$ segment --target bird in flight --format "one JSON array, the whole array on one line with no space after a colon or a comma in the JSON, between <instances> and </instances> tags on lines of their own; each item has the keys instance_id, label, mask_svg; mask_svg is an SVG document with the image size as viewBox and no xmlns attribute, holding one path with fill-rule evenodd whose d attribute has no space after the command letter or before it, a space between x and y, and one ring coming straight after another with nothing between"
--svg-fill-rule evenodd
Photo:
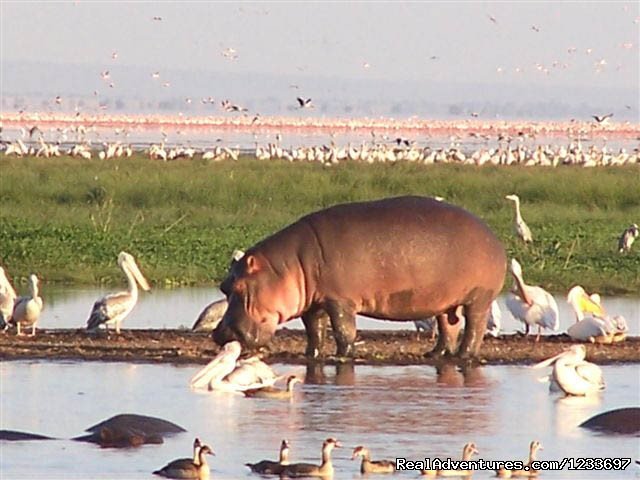
<instances>
[{"instance_id":1,"label":"bird in flight","mask_svg":"<svg viewBox=\"0 0 640 480\"><path fill-rule=\"evenodd\" d=\"M536 32L538 33L540 32L540 28L538 26L534 25L532 25L531 29Z\"/></svg>"},{"instance_id":2,"label":"bird in flight","mask_svg":"<svg viewBox=\"0 0 640 480\"><path fill-rule=\"evenodd\" d=\"M153 15L152 20L157 21L161 21L163 20L161 16L154 16Z\"/></svg>"},{"instance_id":3,"label":"bird in flight","mask_svg":"<svg viewBox=\"0 0 640 480\"><path fill-rule=\"evenodd\" d=\"M106 71L101 72L101 78L104 80L106 80L110 78L110 74L109 70L104 70Z\"/></svg>"},{"instance_id":4,"label":"bird in flight","mask_svg":"<svg viewBox=\"0 0 640 480\"><path fill-rule=\"evenodd\" d=\"M299 105L299 108L314 108L314 107L311 102L311 98L309 98L297 97L297 101Z\"/></svg>"},{"instance_id":5,"label":"bird in flight","mask_svg":"<svg viewBox=\"0 0 640 480\"><path fill-rule=\"evenodd\" d=\"M493 23L496 24L497 24L497 19L492 15L488 15L489 20Z\"/></svg>"},{"instance_id":6,"label":"bird in flight","mask_svg":"<svg viewBox=\"0 0 640 480\"><path fill-rule=\"evenodd\" d=\"M608 113L610 114L602 115L592 115L592 116L598 124L605 124L608 120L610 118L613 116L613 113Z\"/></svg>"}]
</instances>

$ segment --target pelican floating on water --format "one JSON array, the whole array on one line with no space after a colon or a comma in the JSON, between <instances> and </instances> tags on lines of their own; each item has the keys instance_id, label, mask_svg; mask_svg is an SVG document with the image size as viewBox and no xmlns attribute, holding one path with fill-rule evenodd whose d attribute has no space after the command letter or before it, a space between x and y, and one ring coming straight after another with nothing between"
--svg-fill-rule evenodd
<instances>
[{"instance_id":1,"label":"pelican floating on water","mask_svg":"<svg viewBox=\"0 0 640 480\"><path fill-rule=\"evenodd\" d=\"M256 357L252 357L245 360L239 360L241 352L241 346L239 342L233 341L225 344L218 355L208 364L194 375L189 383L192 388L205 388L224 391L239 392L273 385L278 379L271 367Z\"/></svg>"},{"instance_id":2,"label":"pelican floating on water","mask_svg":"<svg viewBox=\"0 0 640 480\"><path fill-rule=\"evenodd\" d=\"M31 337L35 335L36 326L43 308L43 301L39 294L38 285L39 281L36 275L32 274L29 277L30 295L17 298L15 302L11 320L12 324L16 325L17 329L17 334L21 336L21 327L32 327Z\"/></svg>"},{"instance_id":3,"label":"pelican floating on water","mask_svg":"<svg viewBox=\"0 0 640 480\"><path fill-rule=\"evenodd\" d=\"M528 334L531 326L538 325L538 335L536 340L539 340L541 329L545 328L557 331L559 328L559 313L557 303L552 295L540 287L527 285L524 281L522 275L522 269L519 263L516 259L512 259L511 264L511 272L514 279L514 289L507 297L506 304L513 317L521 321L525 324L526 333Z\"/></svg>"},{"instance_id":4,"label":"pelican floating on water","mask_svg":"<svg viewBox=\"0 0 640 480\"><path fill-rule=\"evenodd\" d=\"M137 303L138 295L138 285L147 292L151 288L147 281L140 271L133 256L125 252L121 252L118 256L118 264L128 279L129 290L107 295L95 302L87 323L87 330L92 330L97 328L103 323L108 330L108 324L115 324L116 333L120 334L120 324L129 314Z\"/></svg>"},{"instance_id":5,"label":"pelican floating on water","mask_svg":"<svg viewBox=\"0 0 640 480\"><path fill-rule=\"evenodd\" d=\"M0 329L4 329L7 328L12 316L17 295L6 274L4 269L0 266Z\"/></svg>"},{"instance_id":6,"label":"pelican floating on water","mask_svg":"<svg viewBox=\"0 0 640 480\"><path fill-rule=\"evenodd\" d=\"M595 393L604 389L605 385L602 372L599 366L589 362L585 361L586 353L586 347L583 345L573 345L559 354L541 362L531 368L543 368L554 364L550 378L553 387L554 381L556 386L567 395L583 396Z\"/></svg>"}]
</instances>

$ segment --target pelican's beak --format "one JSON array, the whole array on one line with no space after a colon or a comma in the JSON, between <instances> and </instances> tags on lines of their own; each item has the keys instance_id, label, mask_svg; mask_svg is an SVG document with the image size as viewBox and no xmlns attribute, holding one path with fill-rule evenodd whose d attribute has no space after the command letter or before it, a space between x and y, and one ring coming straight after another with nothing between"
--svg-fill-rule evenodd
<instances>
[{"instance_id":1,"label":"pelican's beak","mask_svg":"<svg viewBox=\"0 0 640 480\"><path fill-rule=\"evenodd\" d=\"M569 352L565 350L565 351L562 352L554 356L540 362L532 366L531 368L536 369L547 367L551 365L560 358L564 356Z\"/></svg>"},{"instance_id":2,"label":"pelican's beak","mask_svg":"<svg viewBox=\"0 0 640 480\"><path fill-rule=\"evenodd\" d=\"M606 316L604 309L600 304L596 302L590 297L586 295L582 295L579 300L579 306L580 310L584 313L590 313L600 317Z\"/></svg>"},{"instance_id":3,"label":"pelican's beak","mask_svg":"<svg viewBox=\"0 0 640 480\"><path fill-rule=\"evenodd\" d=\"M150 292L151 288L148 282L139 269L135 261L132 260L127 262L130 269L136 280L142 289Z\"/></svg>"}]
</instances>

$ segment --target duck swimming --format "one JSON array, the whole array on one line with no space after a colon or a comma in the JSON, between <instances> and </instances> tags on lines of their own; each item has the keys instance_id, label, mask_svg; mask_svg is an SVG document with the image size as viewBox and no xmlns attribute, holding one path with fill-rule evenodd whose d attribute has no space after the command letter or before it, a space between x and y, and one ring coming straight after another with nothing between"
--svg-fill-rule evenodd
<instances>
[{"instance_id":1,"label":"duck swimming","mask_svg":"<svg viewBox=\"0 0 640 480\"><path fill-rule=\"evenodd\" d=\"M280 475L296 478L299 477L332 477L334 472L331 457L332 450L342 446L335 438L328 438L323 442L322 451L322 463L319 465L308 463L299 463L291 464L285 467Z\"/></svg>"},{"instance_id":2,"label":"duck swimming","mask_svg":"<svg viewBox=\"0 0 640 480\"><path fill-rule=\"evenodd\" d=\"M172 461L161 469L153 472L153 474L174 479L190 479L207 480L211 474L206 459L206 455L214 455L213 450L207 445L201 445L198 439L194 443L194 457L198 456L196 461L194 458L183 458Z\"/></svg>"},{"instance_id":3,"label":"duck swimming","mask_svg":"<svg viewBox=\"0 0 640 480\"><path fill-rule=\"evenodd\" d=\"M281 443L279 457L279 461L263 460L254 464L250 463L246 463L245 465L250 468L252 472L264 475L277 475L283 472L285 466L289 465L289 442L284 438Z\"/></svg>"},{"instance_id":4,"label":"duck swimming","mask_svg":"<svg viewBox=\"0 0 640 480\"><path fill-rule=\"evenodd\" d=\"M294 375L290 375L287 379L285 391L278 389L272 386L268 386L256 389L250 389L243 392L246 397L280 399L291 399L293 395L293 386L297 383L304 383L299 378Z\"/></svg>"},{"instance_id":5,"label":"duck swimming","mask_svg":"<svg viewBox=\"0 0 640 480\"><path fill-rule=\"evenodd\" d=\"M361 462L360 471L362 474L373 473L392 473L396 471L395 462L387 460L383 460L371 461L369 450L363 446L357 446L353 451L352 456L352 460L354 460L359 456L363 457Z\"/></svg>"}]
</instances>

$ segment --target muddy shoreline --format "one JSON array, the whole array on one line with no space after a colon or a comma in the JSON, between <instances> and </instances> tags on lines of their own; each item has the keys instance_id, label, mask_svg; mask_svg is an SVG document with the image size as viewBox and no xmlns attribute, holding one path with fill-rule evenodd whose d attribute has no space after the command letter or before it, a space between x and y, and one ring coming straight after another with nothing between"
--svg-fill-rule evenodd
<instances>
[{"instance_id":1,"label":"muddy shoreline","mask_svg":"<svg viewBox=\"0 0 640 480\"><path fill-rule=\"evenodd\" d=\"M124 330L120 336L103 332L91 334L82 329L60 329L56 330L39 330L35 337L17 337L14 332L0 333L0 360L40 359L57 360L119 361L152 363L201 364L207 363L218 352L218 348L207 333L196 333L185 330ZM432 349L435 343L426 337L418 338L416 332L404 331L363 331L359 333L355 363L373 365L427 365L436 363L431 359L425 358L424 353ZM487 364L528 364L539 361L555 354L573 343L566 335L545 336L536 344L533 336L526 338L518 334L485 339L481 352L481 361ZM260 351L269 363L306 364L304 354L306 339L303 331L283 329L278 332L269 346ZM588 360L601 364L628 363L640 363L640 337L630 337L623 342L611 345L587 344ZM329 337L325 350L327 363L337 363L331 355L335 350L333 340Z\"/></svg>"}]
</instances>

